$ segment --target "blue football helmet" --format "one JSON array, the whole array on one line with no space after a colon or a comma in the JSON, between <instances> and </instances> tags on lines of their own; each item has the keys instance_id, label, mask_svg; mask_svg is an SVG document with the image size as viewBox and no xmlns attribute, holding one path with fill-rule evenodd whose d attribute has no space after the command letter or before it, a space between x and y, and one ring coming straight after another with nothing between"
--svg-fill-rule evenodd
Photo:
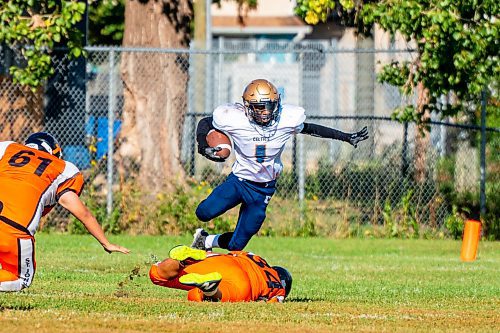
<instances>
[{"instance_id":1,"label":"blue football helmet","mask_svg":"<svg viewBox=\"0 0 500 333\"><path fill-rule=\"evenodd\" d=\"M31 134L26 140L25 143L26 146L49 153L58 158L62 158L62 151L61 147L56 139L50 133L44 132L39 132Z\"/></svg>"}]
</instances>

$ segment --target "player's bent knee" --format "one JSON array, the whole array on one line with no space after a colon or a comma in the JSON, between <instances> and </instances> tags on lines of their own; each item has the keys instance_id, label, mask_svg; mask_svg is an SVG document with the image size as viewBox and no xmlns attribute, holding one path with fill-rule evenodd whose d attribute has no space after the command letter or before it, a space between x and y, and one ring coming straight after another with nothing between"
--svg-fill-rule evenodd
<instances>
[{"instance_id":1,"label":"player's bent knee","mask_svg":"<svg viewBox=\"0 0 500 333\"><path fill-rule=\"evenodd\" d=\"M198 219L204 222L206 222L210 221L213 217L213 216L209 210L205 208L200 205L196 210L196 212L195 212Z\"/></svg>"},{"instance_id":2,"label":"player's bent knee","mask_svg":"<svg viewBox=\"0 0 500 333\"><path fill-rule=\"evenodd\" d=\"M256 233L259 230L266 217L266 213L264 212L260 212L255 215L255 221L260 221L256 223L258 225Z\"/></svg>"}]
</instances>

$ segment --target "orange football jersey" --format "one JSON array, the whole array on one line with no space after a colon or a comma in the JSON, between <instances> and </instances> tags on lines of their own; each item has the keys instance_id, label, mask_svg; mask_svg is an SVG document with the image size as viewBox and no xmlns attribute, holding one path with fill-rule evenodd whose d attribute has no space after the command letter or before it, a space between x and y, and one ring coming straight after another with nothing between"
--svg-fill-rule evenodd
<instances>
[{"instance_id":1,"label":"orange football jersey","mask_svg":"<svg viewBox=\"0 0 500 333\"><path fill-rule=\"evenodd\" d=\"M231 251L229 254L245 272L251 285L251 300L264 300L269 301L276 300L277 296L284 300L285 290L281 284L278 274L275 270L270 267L266 260L259 256L249 252L243 251Z\"/></svg>"},{"instance_id":2,"label":"orange football jersey","mask_svg":"<svg viewBox=\"0 0 500 333\"><path fill-rule=\"evenodd\" d=\"M269 266L265 260L259 256L243 251L234 251L227 254L219 254L211 253L203 260L187 266L181 271L176 279L166 280L159 276L155 265L151 266L150 277L153 283L159 285L167 287L188 290L188 300L195 301L202 301L204 298L203 292L197 288L182 285L178 280L180 276L191 273L206 274L217 271L223 276L218 288L222 293L222 297L221 301L226 302L256 301L261 300L269 302L280 302L284 300L285 294L285 290L281 284L277 272Z\"/></svg>"},{"instance_id":3,"label":"orange football jersey","mask_svg":"<svg viewBox=\"0 0 500 333\"><path fill-rule=\"evenodd\" d=\"M77 167L71 163L58 158L48 153L34 149L18 143L9 141L0 143L0 228L15 235L35 235L41 216L48 212L58 201L59 197L67 191L73 191L79 195L83 186L83 178Z\"/></svg>"}]
</instances>

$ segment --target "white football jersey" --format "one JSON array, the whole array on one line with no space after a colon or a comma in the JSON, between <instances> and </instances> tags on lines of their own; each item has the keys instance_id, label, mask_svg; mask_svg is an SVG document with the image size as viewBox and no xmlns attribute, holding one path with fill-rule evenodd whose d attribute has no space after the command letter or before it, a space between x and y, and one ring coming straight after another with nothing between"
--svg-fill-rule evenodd
<instances>
[{"instance_id":1,"label":"white football jersey","mask_svg":"<svg viewBox=\"0 0 500 333\"><path fill-rule=\"evenodd\" d=\"M280 158L286 143L292 135L302 132L303 124L306 118L305 111L302 107L287 104L283 104L280 116L277 122L271 126L267 127L260 126L249 121L245 113L244 106L238 103L235 104L225 104L216 108L213 113L213 126L229 135L233 142L234 149L236 160L232 167L233 174L244 179L257 182L268 182L276 179L283 169L283 165Z\"/></svg>"}]
</instances>

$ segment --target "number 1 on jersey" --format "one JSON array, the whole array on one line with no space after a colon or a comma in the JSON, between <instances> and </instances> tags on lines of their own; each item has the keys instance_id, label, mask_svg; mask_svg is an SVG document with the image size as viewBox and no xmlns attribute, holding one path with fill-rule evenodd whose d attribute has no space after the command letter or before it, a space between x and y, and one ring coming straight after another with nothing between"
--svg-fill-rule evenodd
<instances>
[{"instance_id":1,"label":"number 1 on jersey","mask_svg":"<svg viewBox=\"0 0 500 333\"><path fill-rule=\"evenodd\" d=\"M38 161L39 159L41 162L38 166L34 173L38 176L41 176L45 170L52 161L51 160L46 158L38 157Z\"/></svg>"},{"instance_id":2,"label":"number 1 on jersey","mask_svg":"<svg viewBox=\"0 0 500 333\"><path fill-rule=\"evenodd\" d=\"M255 148L255 155L257 159L257 162L262 163L264 162L264 158L266 157L266 145L256 145Z\"/></svg>"}]
</instances>

